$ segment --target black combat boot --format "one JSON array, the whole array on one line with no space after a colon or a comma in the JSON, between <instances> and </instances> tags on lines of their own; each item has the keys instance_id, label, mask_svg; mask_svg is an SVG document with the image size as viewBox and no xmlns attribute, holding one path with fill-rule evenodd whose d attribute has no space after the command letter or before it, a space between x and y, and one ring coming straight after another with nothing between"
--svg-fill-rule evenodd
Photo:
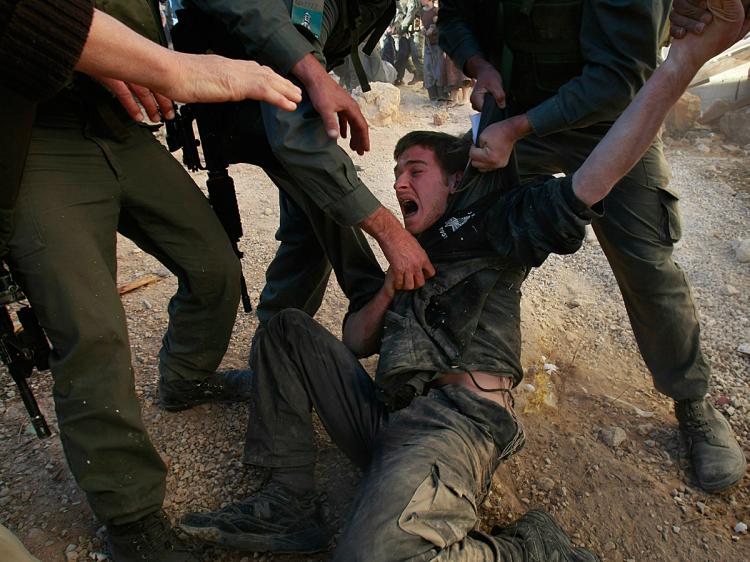
<instances>
[{"instance_id":1,"label":"black combat boot","mask_svg":"<svg viewBox=\"0 0 750 562\"><path fill-rule=\"evenodd\" d=\"M312 553L327 550L331 544L331 535L323 526L320 505L313 492L299 496L275 482L271 482L250 496L217 512L193 513L185 515L180 522L181 528L190 535L202 540L243 551L286 553Z\"/></svg>"},{"instance_id":2,"label":"black combat boot","mask_svg":"<svg viewBox=\"0 0 750 562\"><path fill-rule=\"evenodd\" d=\"M193 550L176 535L163 511L157 511L135 522L122 525L107 525L108 543L111 556L114 562L201 562L194 554Z\"/></svg>"},{"instance_id":3,"label":"black combat boot","mask_svg":"<svg viewBox=\"0 0 750 562\"><path fill-rule=\"evenodd\" d=\"M250 398L252 375L252 370L226 370L214 374L202 380L184 380L168 381L161 377L158 384L159 407L168 411L181 411L206 402L237 402L246 401Z\"/></svg>"},{"instance_id":4,"label":"black combat boot","mask_svg":"<svg viewBox=\"0 0 750 562\"><path fill-rule=\"evenodd\" d=\"M738 483L742 478L746 470L746 461L745 456L735 437L729 422L705 399L680 401L675 403L675 414L678 420L680 429L687 441L691 463L699 485L708 492L718 492Z\"/></svg>"},{"instance_id":5,"label":"black combat boot","mask_svg":"<svg viewBox=\"0 0 750 562\"><path fill-rule=\"evenodd\" d=\"M599 558L589 551L583 548L573 546L568 536L559 526L552 516L543 510L531 510L515 522L506 527L496 527L492 530L492 534L499 559L515 562L599 562Z\"/></svg>"}]
</instances>

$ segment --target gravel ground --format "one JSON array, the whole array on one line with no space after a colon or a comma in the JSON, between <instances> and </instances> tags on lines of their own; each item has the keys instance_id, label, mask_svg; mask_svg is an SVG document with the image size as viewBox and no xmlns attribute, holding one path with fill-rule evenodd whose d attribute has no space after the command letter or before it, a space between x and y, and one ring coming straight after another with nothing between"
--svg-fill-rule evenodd
<instances>
[{"instance_id":1,"label":"gravel ground","mask_svg":"<svg viewBox=\"0 0 750 562\"><path fill-rule=\"evenodd\" d=\"M482 506L483 528L515 518L530 507L541 506L553 511L579 543L590 546L606 560L709 560L735 562L750 560L750 543L737 524L750 522L747 481L722 495L705 495L693 484L668 400L655 392L635 345L614 279L595 239L573 257L552 257L526 281L523 305L524 364L529 374L517 393L517 406L529 437L526 448L498 471L492 492ZM668 154L682 198L683 238L674 254L691 279L702 320L705 352L713 367L711 395L731 422L746 452L750 450L750 357L737 349L750 341L750 263L740 263L732 242L750 238L750 197L747 150L722 147L721 139L701 130L682 141L668 142ZM175 518L188 511L213 509L240 498L261 483L263 475L240 462L248 408L244 405L205 405L177 414L164 414L155 406L158 350L166 321L166 304L176 285L167 275L163 280L125 296L137 386L147 427L169 466L166 511ZM68 472L57 436L40 442L30 432L24 409L10 383L0 390L0 520L20 537L42 561L105 559L100 527ZM365 181L385 204L394 209L391 148L406 131L424 127L458 133L467 129L468 107L451 108L446 114L428 104L418 89L403 87L400 122L371 130L373 151L365 157L353 157ZM272 236L279 217L273 185L256 168L239 166L234 171L246 234L242 242L245 273L254 302L263 284L263 272L277 246ZM346 523L346 510L359 476L318 427L318 480L330 503L327 523L335 529ZM123 239L119 248L121 284L149 273L166 273L158 263ZM257 321L241 311L223 367L242 367ZM317 319L337 333L347 303L333 282ZM205 561L302 560L327 558L242 554L210 549L203 552ZM49 375L36 375L31 383L56 434Z\"/></svg>"}]
</instances>

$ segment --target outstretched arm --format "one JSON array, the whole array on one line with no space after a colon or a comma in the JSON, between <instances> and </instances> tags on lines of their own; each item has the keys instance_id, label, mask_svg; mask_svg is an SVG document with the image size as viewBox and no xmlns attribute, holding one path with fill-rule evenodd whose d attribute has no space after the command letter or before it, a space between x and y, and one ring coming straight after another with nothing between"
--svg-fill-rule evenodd
<instances>
[{"instance_id":1,"label":"outstretched arm","mask_svg":"<svg viewBox=\"0 0 750 562\"><path fill-rule=\"evenodd\" d=\"M667 60L658 68L573 177L573 191L580 201L590 206L604 198L618 181L629 172L645 152L657 133L666 115L685 90L693 77L705 62L737 41L743 27L745 12L741 0L709 0L708 9L712 12L713 20L705 29L701 36L689 34L672 45Z\"/></svg>"},{"instance_id":2,"label":"outstretched arm","mask_svg":"<svg viewBox=\"0 0 750 562\"><path fill-rule=\"evenodd\" d=\"M155 100L168 119L172 106L167 98L182 102L205 102L238 101L249 98L268 102L288 111L294 110L301 99L301 89L268 68L251 61L234 60L214 55L197 55L175 52L155 44L105 13L95 9L89 35L75 69L99 78L116 94L131 115L138 119L141 113L132 99L131 92L141 100L151 119L159 120ZM151 92L159 93L152 98Z\"/></svg>"}]
</instances>

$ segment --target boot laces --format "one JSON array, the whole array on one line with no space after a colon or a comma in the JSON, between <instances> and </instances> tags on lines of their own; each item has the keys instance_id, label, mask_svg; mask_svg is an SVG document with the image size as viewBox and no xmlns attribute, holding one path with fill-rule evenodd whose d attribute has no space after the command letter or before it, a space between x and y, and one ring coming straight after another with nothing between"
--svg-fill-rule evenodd
<instances>
[{"instance_id":1,"label":"boot laces","mask_svg":"<svg viewBox=\"0 0 750 562\"><path fill-rule=\"evenodd\" d=\"M149 560L152 555L157 553L153 551L157 545L162 547L161 552L166 552L181 551L179 542L175 534L167 520L163 517L154 517L142 523L142 527L134 535L131 542L135 550L140 553L141 560Z\"/></svg>"},{"instance_id":2,"label":"boot laces","mask_svg":"<svg viewBox=\"0 0 750 562\"><path fill-rule=\"evenodd\" d=\"M702 408L702 403L688 406L684 422L684 431L693 438L709 439L713 434L713 430L709 421L705 413Z\"/></svg>"}]
</instances>

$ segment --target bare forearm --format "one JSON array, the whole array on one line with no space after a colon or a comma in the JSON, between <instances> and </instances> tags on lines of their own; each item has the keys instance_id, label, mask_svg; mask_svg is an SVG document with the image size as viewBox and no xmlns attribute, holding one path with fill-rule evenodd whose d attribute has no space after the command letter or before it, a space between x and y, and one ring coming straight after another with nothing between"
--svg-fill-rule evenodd
<instances>
[{"instance_id":1,"label":"bare forearm","mask_svg":"<svg viewBox=\"0 0 750 562\"><path fill-rule=\"evenodd\" d=\"M330 78L323 66L312 53L307 53L292 67L291 72L298 79L308 88L315 86L318 81Z\"/></svg>"},{"instance_id":2,"label":"bare forearm","mask_svg":"<svg viewBox=\"0 0 750 562\"><path fill-rule=\"evenodd\" d=\"M97 76L105 76L139 84L155 91L164 92L172 82L175 60L178 54L152 42L133 31L117 20L103 12L95 10L88 38L76 68L78 71Z\"/></svg>"},{"instance_id":3,"label":"bare forearm","mask_svg":"<svg viewBox=\"0 0 750 562\"><path fill-rule=\"evenodd\" d=\"M589 206L605 197L617 181L630 171L650 145L668 112L685 90L693 77L705 62L734 43L742 35L745 10L740 0L714 0L709 5L714 21L707 26L702 36L690 35L674 43L664 64L658 68L582 166L573 176L573 188L578 198Z\"/></svg>"},{"instance_id":4,"label":"bare forearm","mask_svg":"<svg viewBox=\"0 0 750 562\"><path fill-rule=\"evenodd\" d=\"M464 67L464 71L467 76L471 78L477 78L480 72L486 67L491 67L492 65L482 56L478 55L474 55L467 60Z\"/></svg>"},{"instance_id":5,"label":"bare forearm","mask_svg":"<svg viewBox=\"0 0 750 562\"><path fill-rule=\"evenodd\" d=\"M670 56L664 64L658 68L573 177L573 189L579 199L590 206L604 198L615 184L631 170L651 144L667 114L687 87L700 65L693 61L683 60Z\"/></svg>"},{"instance_id":6,"label":"bare forearm","mask_svg":"<svg viewBox=\"0 0 750 562\"><path fill-rule=\"evenodd\" d=\"M393 233L404 231L403 227L396 217L389 210L381 205L378 209L358 225L362 230L376 239L381 247L388 242Z\"/></svg>"},{"instance_id":7,"label":"bare forearm","mask_svg":"<svg viewBox=\"0 0 750 562\"><path fill-rule=\"evenodd\" d=\"M358 357L365 357L371 355L379 350L382 334L385 314L394 297L384 286L367 305L349 317L343 329L343 343Z\"/></svg>"}]
</instances>

